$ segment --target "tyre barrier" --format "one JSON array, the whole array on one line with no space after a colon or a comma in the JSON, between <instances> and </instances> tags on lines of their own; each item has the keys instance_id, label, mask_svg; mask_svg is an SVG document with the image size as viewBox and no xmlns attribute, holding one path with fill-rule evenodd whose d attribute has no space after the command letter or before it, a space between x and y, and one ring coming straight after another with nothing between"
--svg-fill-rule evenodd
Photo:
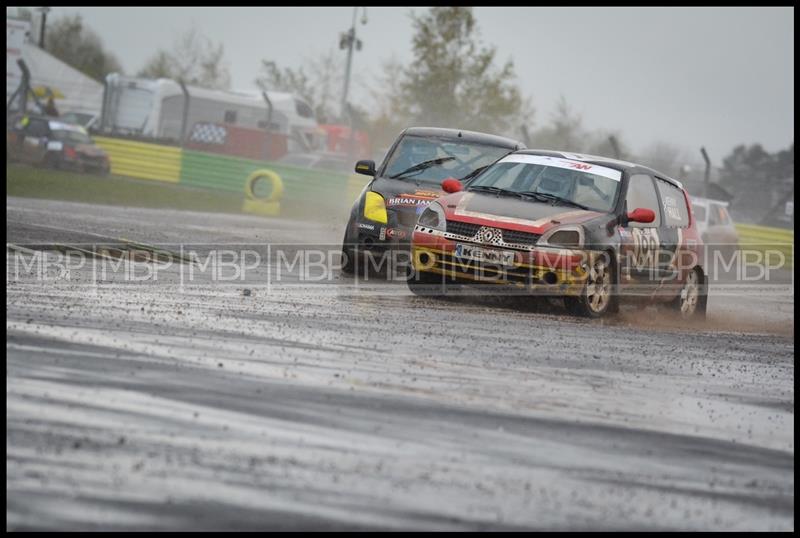
<instances>
[{"instance_id":1,"label":"tyre barrier","mask_svg":"<svg viewBox=\"0 0 800 538\"><path fill-rule=\"evenodd\" d=\"M280 216L280 201L283 195L284 189L283 181L279 175L273 171L266 169L260 169L251 173L248 177L245 183L245 198L242 209L243 212L267 216Z\"/></svg>"}]
</instances>

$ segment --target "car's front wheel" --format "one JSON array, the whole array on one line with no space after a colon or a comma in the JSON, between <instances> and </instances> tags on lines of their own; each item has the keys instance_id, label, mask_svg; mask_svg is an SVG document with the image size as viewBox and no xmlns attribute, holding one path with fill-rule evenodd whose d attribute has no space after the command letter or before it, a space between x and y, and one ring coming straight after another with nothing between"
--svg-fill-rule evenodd
<instances>
[{"instance_id":1,"label":"car's front wheel","mask_svg":"<svg viewBox=\"0 0 800 538\"><path fill-rule=\"evenodd\" d=\"M342 254L342 260L341 271L346 274L351 275L355 274L358 270L358 263L356 254L352 248L353 244L348 241L348 234L346 230L343 240L341 252ZM351 229L352 220L347 225L347 230Z\"/></svg>"},{"instance_id":2,"label":"car's front wheel","mask_svg":"<svg viewBox=\"0 0 800 538\"><path fill-rule=\"evenodd\" d=\"M419 272L410 268L407 278L407 284L409 289L413 294L421 296L429 296L444 295L445 287L442 275L425 272Z\"/></svg>"},{"instance_id":3,"label":"car's front wheel","mask_svg":"<svg viewBox=\"0 0 800 538\"><path fill-rule=\"evenodd\" d=\"M52 152L48 152L44 158L43 163L42 163L45 167L57 170L61 168L61 160L59 155Z\"/></svg>"},{"instance_id":4,"label":"car's front wheel","mask_svg":"<svg viewBox=\"0 0 800 538\"><path fill-rule=\"evenodd\" d=\"M600 255L592 261L587 279L580 295L576 296L568 296L564 298L565 306L571 314L583 317L598 318L614 310L615 298L612 293L614 280L613 267L606 255Z\"/></svg>"},{"instance_id":5,"label":"car's front wheel","mask_svg":"<svg viewBox=\"0 0 800 538\"><path fill-rule=\"evenodd\" d=\"M354 251L347 249L343 244L341 255L342 253L342 260L341 271L346 274L351 275L355 274L358 269L358 265L356 257Z\"/></svg>"}]
</instances>

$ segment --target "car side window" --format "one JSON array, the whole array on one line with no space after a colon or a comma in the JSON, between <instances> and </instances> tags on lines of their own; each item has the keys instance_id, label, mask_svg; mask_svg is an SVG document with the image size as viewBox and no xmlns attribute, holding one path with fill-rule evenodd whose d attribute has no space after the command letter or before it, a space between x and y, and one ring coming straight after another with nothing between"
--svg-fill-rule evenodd
<instances>
[{"instance_id":1,"label":"car side window","mask_svg":"<svg viewBox=\"0 0 800 538\"><path fill-rule=\"evenodd\" d=\"M48 133L48 127L45 121L36 119L31 119L27 127L26 131L26 135L34 137L45 137Z\"/></svg>"},{"instance_id":2,"label":"car side window","mask_svg":"<svg viewBox=\"0 0 800 538\"><path fill-rule=\"evenodd\" d=\"M655 214L655 220L651 223L630 222L628 226L644 228L661 226L661 214L659 206L658 196L656 192L652 177L645 174L635 174L630 177L628 185L626 200L626 211L630 212L638 208L644 208L651 209Z\"/></svg>"},{"instance_id":3,"label":"car side window","mask_svg":"<svg viewBox=\"0 0 800 538\"><path fill-rule=\"evenodd\" d=\"M664 217L665 225L671 227L679 227L683 228L689 226L689 212L683 191L679 188L665 180L656 177L657 187L660 195Z\"/></svg>"}]
</instances>

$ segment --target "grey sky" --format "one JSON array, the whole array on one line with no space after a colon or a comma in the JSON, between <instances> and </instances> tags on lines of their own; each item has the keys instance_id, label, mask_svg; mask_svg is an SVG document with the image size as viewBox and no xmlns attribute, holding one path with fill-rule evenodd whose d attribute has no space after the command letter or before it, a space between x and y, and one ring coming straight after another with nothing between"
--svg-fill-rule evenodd
<instances>
[{"instance_id":1,"label":"grey sky","mask_svg":"<svg viewBox=\"0 0 800 538\"><path fill-rule=\"evenodd\" d=\"M737 144L759 142L772 152L793 143L794 121L794 8L475 8L475 13L484 43L497 46L498 60L513 59L523 92L532 96L538 125L548 120L561 93L582 117L587 128L620 129L624 141L636 151L659 139L693 151L705 144L713 158L720 159ZM54 8L50 16L79 12L130 73L137 71L157 48L171 46L175 36L193 25L215 41L224 43L234 89L251 89L262 58L274 59L279 65L294 66L333 47L338 52L338 33L349 28L353 8ZM354 67L362 84L354 84L353 99L368 100L363 81L377 81L383 62L393 56L404 63L411 59L411 25L408 8L368 8L368 23L357 30L365 47L355 54Z\"/></svg>"}]
</instances>

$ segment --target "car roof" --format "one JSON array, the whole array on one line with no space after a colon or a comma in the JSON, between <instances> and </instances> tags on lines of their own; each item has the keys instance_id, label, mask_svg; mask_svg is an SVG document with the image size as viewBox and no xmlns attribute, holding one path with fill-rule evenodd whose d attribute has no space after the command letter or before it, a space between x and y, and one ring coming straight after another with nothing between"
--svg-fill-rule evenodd
<instances>
[{"instance_id":1,"label":"car roof","mask_svg":"<svg viewBox=\"0 0 800 538\"><path fill-rule=\"evenodd\" d=\"M459 129L431 127L411 127L405 130L403 134L416 136L446 138L501 147L516 150L524 149L526 146L521 142L509 138L478 132Z\"/></svg>"},{"instance_id":2,"label":"car roof","mask_svg":"<svg viewBox=\"0 0 800 538\"><path fill-rule=\"evenodd\" d=\"M683 189L681 182L664 174L646 166L618 159L614 159L606 157L572 152L535 149L524 149L514 153L558 157L580 161L607 167L630 173L637 172L652 174L671 183L679 188Z\"/></svg>"},{"instance_id":3,"label":"car roof","mask_svg":"<svg viewBox=\"0 0 800 538\"><path fill-rule=\"evenodd\" d=\"M729 207L729 202L701 197L690 197L692 203L695 204L707 206L711 204L720 205L724 207Z\"/></svg>"}]
</instances>

